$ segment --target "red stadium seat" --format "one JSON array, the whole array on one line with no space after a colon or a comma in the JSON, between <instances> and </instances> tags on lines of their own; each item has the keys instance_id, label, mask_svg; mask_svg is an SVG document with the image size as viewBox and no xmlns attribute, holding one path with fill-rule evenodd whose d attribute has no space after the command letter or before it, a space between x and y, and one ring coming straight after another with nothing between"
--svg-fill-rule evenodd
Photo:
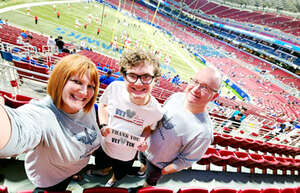
<instances>
[{"instance_id":1,"label":"red stadium seat","mask_svg":"<svg viewBox=\"0 0 300 193\"><path fill-rule=\"evenodd\" d=\"M138 193L173 193L174 191L170 189L166 188L158 187L146 187L141 189L140 190L139 188Z\"/></svg>"},{"instance_id":2,"label":"red stadium seat","mask_svg":"<svg viewBox=\"0 0 300 193\"><path fill-rule=\"evenodd\" d=\"M45 68L46 67L36 66L32 65L31 67L32 71L33 71L40 74L46 75L46 77L39 75L33 74L33 77L40 80L47 80L49 79L49 75L50 73L49 69Z\"/></svg>"},{"instance_id":3,"label":"red stadium seat","mask_svg":"<svg viewBox=\"0 0 300 193\"><path fill-rule=\"evenodd\" d=\"M219 188L217 189L213 189L209 192L212 193L235 193L239 192L235 189L225 188Z\"/></svg>"},{"instance_id":4,"label":"red stadium seat","mask_svg":"<svg viewBox=\"0 0 300 193\"><path fill-rule=\"evenodd\" d=\"M258 144L256 144L256 140L251 139L247 138L245 138L241 144L241 148L246 150L254 148L258 146Z\"/></svg>"},{"instance_id":5,"label":"red stadium seat","mask_svg":"<svg viewBox=\"0 0 300 193\"><path fill-rule=\"evenodd\" d=\"M217 150L214 148L208 148L206 152L205 153L197 163L200 164L208 164L212 163L212 159L211 158L215 155L213 154L217 154Z\"/></svg>"},{"instance_id":6,"label":"red stadium seat","mask_svg":"<svg viewBox=\"0 0 300 193\"><path fill-rule=\"evenodd\" d=\"M192 187L190 188L180 188L177 193L209 193L209 191L207 189L203 188L195 188L197 187L193 188Z\"/></svg>"},{"instance_id":7,"label":"red stadium seat","mask_svg":"<svg viewBox=\"0 0 300 193\"><path fill-rule=\"evenodd\" d=\"M87 188L83 190L83 193L108 193L106 192L115 193L128 193L128 189L123 188L111 187L95 187L93 188Z\"/></svg>"},{"instance_id":8,"label":"red stadium seat","mask_svg":"<svg viewBox=\"0 0 300 193\"><path fill-rule=\"evenodd\" d=\"M230 146L231 142L232 144L232 138L234 138L230 135L226 134L222 134L221 137L224 139L217 144L224 147L229 146Z\"/></svg>"},{"instance_id":9,"label":"red stadium seat","mask_svg":"<svg viewBox=\"0 0 300 193\"><path fill-rule=\"evenodd\" d=\"M222 136L221 138L221 134L217 133L214 133L214 140L212 144L213 145L218 144L222 141L224 140Z\"/></svg>"},{"instance_id":10,"label":"red stadium seat","mask_svg":"<svg viewBox=\"0 0 300 193\"><path fill-rule=\"evenodd\" d=\"M69 190L65 190L67 191L55 192L44 191L44 193L71 193L73 192ZM23 191L19 191L16 193L33 193L33 190L24 190Z\"/></svg>"},{"instance_id":11,"label":"red stadium seat","mask_svg":"<svg viewBox=\"0 0 300 193\"><path fill-rule=\"evenodd\" d=\"M238 193L259 193L262 191L259 189L241 189L241 191L240 189Z\"/></svg>"},{"instance_id":12,"label":"red stadium seat","mask_svg":"<svg viewBox=\"0 0 300 193\"><path fill-rule=\"evenodd\" d=\"M264 188L266 189L262 189L261 192L262 193L280 193L280 189L274 188Z\"/></svg>"},{"instance_id":13,"label":"red stadium seat","mask_svg":"<svg viewBox=\"0 0 300 193\"><path fill-rule=\"evenodd\" d=\"M244 138L236 136L235 135L232 139L232 141L230 145L230 147L237 148L241 148L241 144L243 143L244 139Z\"/></svg>"},{"instance_id":14,"label":"red stadium seat","mask_svg":"<svg viewBox=\"0 0 300 193\"><path fill-rule=\"evenodd\" d=\"M22 95L17 94L16 96L16 100L23 101L29 101L33 99L33 98Z\"/></svg>"},{"instance_id":15,"label":"red stadium seat","mask_svg":"<svg viewBox=\"0 0 300 193\"><path fill-rule=\"evenodd\" d=\"M229 164L234 167L239 167L239 171L240 173L240 168L241 166L245 166L248 162L249 158L248 153L244 152L234 152L235 155L237 159L238 160L234 163Z\"/></svg>"},{"instance_id":16,"label":"red stadium seat","mask_svg":"<svg viewBox=\"0 0 300 193\"><path fill-rule=\"evenodd\" d=\"M12 87L18 87L18 83L17 80L11 80L10 83Z\"/></svg>"},{"instance_id":17,"label":"red stadium seat","mask_svg":"<svg viewBox=\"0 0 300 193\"><path fill-rule=\"evenodd\" d=\"M288 159L281 157L276 157L274 158L278 161L277 168L283 170L289 169L288 168L289 164L290 166L290 161L289 163Z\"/></svg>"},{"instance_id":18,"label":"red stadium seat","mask_svg":"<svg viewBox=\"0 0 300 193\"><path fill-rule=\"evenodd\" d=\"M296 193L300 193L300 186L296 188Z\"/></svg>"},{"instance_id":19,"label":"red stadium seat","mask_svg":"<svg viewBox=\"0 0 300 193\"><path fill-rule=\"evenodd\" d=\"M29 101L20 101L13 98L11 98L6 95L4 95L5 102L5 106L6 105L12 108L17 108L25 104L29 103Z\"/></svg>"},{"instance_id":20,"label":"red stadium seat","mask_svg":"<svg viewBox=\"0 0 300 193\"><path fill-rule=\"evenodd\" d=\"M7 92L2 90L0 90L0 96L4 97L4 95L9 96L7 97L13 98L13 97L12 93Z\"/></svg>"},{"instance_id":21,"label":"red stadium seat","mask_svg":"<svg viewBox=\"0 0 300 193\"><path fill-rule=\"evenodd\" d=\"M249 154L249 160L248 160L246 164L245 162L245 167L251 168L255 168L255 167L259 168L264 169L264 165L263 167L265 161L262 155L256 154Z\"/></svg>"},{"instance_id":22,"label":"red stadium seat","mask_svg":"<svg viewBox=\"0 0 300 193\"><path fill-rule=\"evenodd\" d=\"M296 188L282 188L281 190L280 188L280 193L296 193Z\"/></svg>"},{"instance_id":23,"label":"red stadium seat","mask_svg":"<svg viewBox=\"0 0 300 193\"><path fill-rule=\"evenodd\" d=\"M273 169L277 169L278 167L278 163L280 162L276 160L274 156L267 155L263 155L263 157L265 161L263 165L267 167L268 168Z\"/></svg>"},{"instance_id":24,"label":"red stadium seat","mask_svg":"<svg viewBox=\"0 0 300 193\"><path fill-rule=\"evenodd\" d=\"M6 186L2 185L0 185L0 193L8 193L8 190Z\"/></svg>"},{"instance_id":25,"label":"red stadium seat","mask_svg":"<svg viewBox=\"0 0 300 193\"><path fill-rule=\"evenodd\" d=\"M16 61L15 60L13 61L16 67L22 69L26 70L31 71L31 64L27 63L28 62ZM17 70L17 72L22 78L22 75L29 77L33 76L33 74L28 72L20 71L22 70Z\"/></svg>"},{"instance_id":26,"label":"red stadium seat","mask_svg":"<svg viewBox=\"0 0 300 193\"><path fill-rule=\"evenodd\" d=\"M220 159L215 161L214 162L215 165L222 166L231 165L239 161L238 159L232 151L222 150L220 150L218 151L220 155Z\"/></svg>"},{"instance_id":27,"label":"red stadium seat","mask_svg":"<svg viewBox=\"0 0 300 193\"><path fill-rule=\"evenodd\" d=\"M251 150L256 151L262 151L263 148L265 144L265 142L259 140L255 140L255 144L257 144L253 147L251 147Z\"/></svg>"},{"instance_id":28,"label":"red stadium seat","mask_svg":"<svg viewBox=\"0 0 300 193\"><path fill-rule=\"evenodd\" d=\"M292 170L296 170L297 168L297 162L296 164L295 159L291 158L284 158L289 162L289 166L288 164L287 169Z\"/></svg>"}]
</instances>

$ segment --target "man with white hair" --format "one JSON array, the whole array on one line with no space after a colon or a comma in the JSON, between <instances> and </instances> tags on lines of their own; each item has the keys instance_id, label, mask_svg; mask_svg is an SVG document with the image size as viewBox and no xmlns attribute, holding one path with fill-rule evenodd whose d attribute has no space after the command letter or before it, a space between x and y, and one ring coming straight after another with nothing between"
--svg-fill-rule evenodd
<instances>
[{"instance_id":1,"label":"man with white hair","mask_svg":"<svg viewBox=\"0 0 300 193\"><path fill-rule=\"evenodd\" d=\"M157 128L154 132L148 139L149 148L141 155L146 157L146 179L144 185L144 187L156 185L161 176L177 172L183 169L191 167L193 163L197 162L202 156L213 141L213 124L206 108L208 103L218 97L218 91L222 82L222 78L216 69L209 67L204 67L194 75L187 87L185 93L175 93L164 103L164 113L163 117L159 123ZM132 188L131 190L136 189L142 187ZM143 168L141 166L139 173Z\"/></svg>"}]
</instances>

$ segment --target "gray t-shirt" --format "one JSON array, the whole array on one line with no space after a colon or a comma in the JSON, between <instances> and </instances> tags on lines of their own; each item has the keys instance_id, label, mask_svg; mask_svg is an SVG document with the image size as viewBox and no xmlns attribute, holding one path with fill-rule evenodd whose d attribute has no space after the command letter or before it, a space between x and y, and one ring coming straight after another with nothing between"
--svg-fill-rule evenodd
<instances>
[{"instance_id":1,"label":"gray t-shirt","mask_svg":"<svg viewBox=\"0 0 300 193\"><path fill-rule=\"evenodd\" d=\"M96 121L96 113L94 108L88 113L80 112L73 114L67 114L57 109L49 96L39 101L33 100L28 104L15 109L4 106L10 118L12 127L12 134L8 143L0 152L0 157L5 157L20 154L26 152L25 163L25 170L30 181L35 185L39 187L47 187L55 185L67 178L78 172L87 165L91 154L95 150L100 146L100 131Z\"/></svg>"},{"instance_id":2,"label":"gray t-shirt","mask_svg":"<svg viewBox=\"0 0 300 193\"><path fill-rule=\"evenodd\" d=\"M175 93L167 100L163 108L165 112L162 119L158 124L158 128L148 139L149 148L144 154L150 162L160 168L163 168L172 162L175 166L175 168L178 171L190 166L195 162L201 159L201 158L213 140L213 127L212 122L207 112L196 114L191 113L184 109L184 105L185 93Z\"/></svg>"}]
</instances>

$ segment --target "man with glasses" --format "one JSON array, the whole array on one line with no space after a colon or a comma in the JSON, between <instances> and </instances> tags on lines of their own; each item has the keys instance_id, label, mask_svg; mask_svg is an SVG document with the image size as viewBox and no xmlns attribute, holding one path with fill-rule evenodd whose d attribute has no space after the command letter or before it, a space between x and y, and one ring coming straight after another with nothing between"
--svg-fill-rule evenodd
<instances>
[{"instance_id":1,"label":"man with glasses","mask_svg":"<svg viewBox=\"0 0 300 193\"><path fill-rule=\"evenodd\" d=\"M204 67L194 75L189 84L187 85L185 93L176 93L169 97L163 106L164 112L163 119L159 122L158 127L150 137L148 138L150 146L143 154L146 159L146 179L144 185L144 187L156 185L161 176L173 173L192 166L192 164L201 159L202 156L213 141L213 125L206 108L207 104L218 96L218 91L222 81L221 75L213 67ZM142 187L140 187L130 189L131 193Z\"/></svg>"},{"instance_id":2,"label":"man with glasses","mask_svg":"<svg viewBox=\"0 0 300 193\"><path fill-rule=\"evenodd\" d=\"M127 174L133 163L137 150L144 151L147 147L146 141L142 141L135 150L132 146L126 144L132 144L126 139L129 135L138 139L141 136L147 138L156 127L156 123L162 118L162 108L158 101L151 95L151 91L155 84L155 82L160 76L160 65L157 59L150 52L146 52L142 50L128 51L121 57L120 64L120 71L124 77L124 81L114 81L106 88L100 99L99 109L100 125L102 137L101 146L95 153L95 163L98 170L88 170L89 174L107 175L111 167L113 170L113 174L106 184L105 187L112 187ZM117 139L113 140L109 140L115 133L122 134L122 139L120 143Z\"/></svg>"}]
</instances>

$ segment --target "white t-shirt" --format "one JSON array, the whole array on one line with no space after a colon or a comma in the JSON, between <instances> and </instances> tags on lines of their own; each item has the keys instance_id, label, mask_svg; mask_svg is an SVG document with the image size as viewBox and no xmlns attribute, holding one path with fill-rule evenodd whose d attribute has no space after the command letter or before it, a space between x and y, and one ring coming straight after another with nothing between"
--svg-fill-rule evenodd
<instances>
[{"instance_id":1,"label":"white t-shirt","mask_svg":"<svg viewBox=\"0 0 300 193\"><path fill-rule=\"evenodd\" d=\"M152 130L154 130L157 122L162 118L162 108L160 103L152 96L148 104L141 106L135 104L130 101L129 94L127 90L124 82L120 81L115 81L110 84L105 90L103 94L100 99L100 103L107 105L108 114L108 127L118 130L133 134L140 137L145 127L150 126ZM124 161L128 161L134 159L137 150L124 146L120 147L120 145L106 142L105 139L100 141L103 149L106 154L115 159L118 159Z\"/></svg>"}]
</instances>

